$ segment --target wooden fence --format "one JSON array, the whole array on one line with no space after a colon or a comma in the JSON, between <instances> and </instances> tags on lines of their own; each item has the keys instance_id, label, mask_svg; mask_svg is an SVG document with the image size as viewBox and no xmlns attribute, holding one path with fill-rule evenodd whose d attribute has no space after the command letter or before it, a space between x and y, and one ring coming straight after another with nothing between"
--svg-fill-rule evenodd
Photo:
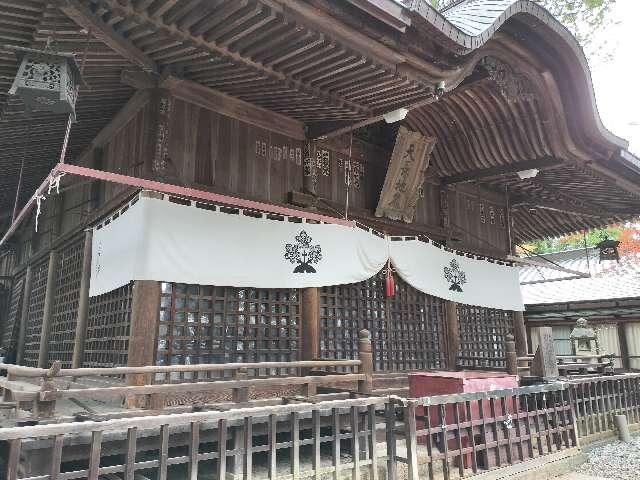
<instances>
[{"instance_id":1,"label":"wooden fence","mask_svg":"<svg viewBox=\"0 0 640 480\"><path fill-rule=\"evenodd\" d=\"M427 478L431 480L437 477L447 480L453 477L465 477L503 466L510 465L577 446L575 419L569 393L564 383L531 387L428 397L403 401L402 406L404 421L402 430L393 429L395 438L402 435L406 444L406 455L391 454L399 462L407 465L409 479ZM390 448L395 448L397 444L393 441Z\"/></svg>"},{"instance_id":2,"label":"wooden fence","mask_svg":"<svg viewBox=\"0 0 640 480\"><path fill-rule=\"evenodd\" d=\"M254 406L209 406L210 411L189 410L178 413L131 411L123 418L108 418L101 421L54 423L0 429L0 459L4 444L6 477L10 480L34 480L88 478L139 479L148 476L159 479L182 478L224 478L228 472L246 479L344 478L348 474L351 478L426 479L467 477L577 447L579 437L589 441L596 434L613 431L613 414L625 414L630 424L640 424L640 373L590 378L512 389L407 399L358 393L287 399L277 404ZM28 468L29 459L41 458L46 460ZM69 458L84 458L84 463L71 462Z\"/></svg>"}]
</instances>

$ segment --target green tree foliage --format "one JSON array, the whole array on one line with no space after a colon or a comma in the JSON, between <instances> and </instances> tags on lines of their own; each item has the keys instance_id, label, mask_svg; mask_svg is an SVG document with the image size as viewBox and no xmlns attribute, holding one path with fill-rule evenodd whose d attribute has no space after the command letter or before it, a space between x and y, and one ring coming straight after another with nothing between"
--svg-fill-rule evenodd
<instances>
[{"instance_id":1,"label":"green tree foliage","mask_svg":"<svg viewBox=\"0 0 640 480\"><path fill-rule=\"evenodd\" d=\"M527 251L534 253L539 254L584 248L584 238L583 234L574 234L561 237L545 239L533 241L523 245L524 249L519 249L521 254ZM600 229L595 229L589 230L586 234L586 242L588 246L595 246L602 240L607 237L613 239L618 240L625 229L622 226L616 225Z\"/></svg>"}]
</instances>

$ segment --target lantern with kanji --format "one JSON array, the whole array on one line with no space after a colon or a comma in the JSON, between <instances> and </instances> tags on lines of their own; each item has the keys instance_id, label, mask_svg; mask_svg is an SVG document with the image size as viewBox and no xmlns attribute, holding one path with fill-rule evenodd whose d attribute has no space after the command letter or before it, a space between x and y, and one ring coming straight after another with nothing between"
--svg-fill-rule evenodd
<instances>
[{"instance_id":1,"label":"lantern with kanji","mask_svg":"<svg viewBox=\"0 0 640 480\"><path fill-rule=\"evenodd\" d=\"M59 53L48 50L40 50L11 46L4 47L14 51L18 59L19 65L18 72L8 93L20 97L28 110L70 114L75 122L75 106L77 98L78 86L81 80L80 71L72 54Z\"/></svg>"},{"instance_id":2,"label":"lantern with kanji","mask_svg":"<svg viewBox=\"0 0 640 480\"><path fill-rule=\"evenodd\" d=\"M620 241L615 240L606 238L596 245L599 251L600 263L604 260L612 260L619 261L619 255L618 248Z\"/></svg>"}]
</instances>

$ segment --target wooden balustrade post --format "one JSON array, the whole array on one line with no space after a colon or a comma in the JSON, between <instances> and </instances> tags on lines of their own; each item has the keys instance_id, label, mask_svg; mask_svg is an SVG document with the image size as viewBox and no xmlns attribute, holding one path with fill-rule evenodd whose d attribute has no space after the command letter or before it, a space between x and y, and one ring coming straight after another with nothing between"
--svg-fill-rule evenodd
<instances>
[{"instance_id":1,"label":"wooden balustrade post","mask_svg":"<svg viewBox=\"0 0 640 480\"><path fill-rule=\"evenodd\" d=\"M154 365L155 361L154 355L156 339L157 323L159 315L161 292L161 283L156 281L138 280L133 284L131 321L128 356L128 366L134 367ZM143 396L134 396L127 398L127 407L132 408L139 408L146 405L153 408L161 408L164 404L164 397L160 394L155 396L147 402ZM127 376L127 384L131 386L139 386L153 383L153 374L133 374Z\"/></svg>"},{"instance_id":2,"label":"wooden balustrade post","mask_svg":"<svg viewBox=\"0 0 640 480\"><path fill-rule=\"evenodd\" d=\"M359 332L358 350L358 354L361 364L359 373L364 374L367 379L358 381L358 391L362 394L371 394L373 391L373 366L372 347L369 330L364 329Z\"/></svg>"},{"instance_id":3,"label":"wooden balustrade post","mask_svg":"<svg viewBox=\"0 0 640 480\"><path fill-rule=\"evenodd\" d=\"M83 262L80 284L79 298L76 329L76 335L74 341L74 347L72 359L72 368L80 368L82 364L83 360L88 318L89 306L89 293L91 270L92 242L92 230L85 231L84 241Z\"/></svg>"},{"instance_id":4,"label":"wooden balustrade post","mask_svg":"<svg viewBox=\"0 0 640 480\"><path fill-rule=\"evenodd\" d=\"M527 334L524 317L524 312L518 311L514 311L513 323L516 353L518 357L522 357L526 356L528 352L527 341Z\"/></svg>"},{"instance_id":5,"label":"wooden balustrade post","mask_svg":"<svg viewBox=\"0 0 640 480\"><path fill-rule=\"evenodd\" d=\"M456 370L456 362L460 347L460 328L459 323L457 303L450 301L445 301L445 318L446 326L445 330L446 346L446 354L448 370Z\"/></svg>"},{"instance_id":6,"label":"wooden balustrade post","mask_svg":"<svg viewBox=\"0 0 640 480\"><path fill-rule=\"evenodd\" d=\"M232 395L232 401L235 403L243 403L248 402L249 398L249 387L239 387L237 388L233 388ZM245 368L239 368L233 371L233 380L247 380L248 376L247 369Z\"/></svg>"},{"instance_id":7,"label":"wooden balustrade post","mask_svg":"<svg viewBox=\"0 0 640 480\"><path fill-rule=\"evenodd\" d=\"M24 345L26 334L26 326L28 318L29 305L29 301L31 294L33 275L32 267L28 266L25 274L23 295L20 315L18 339L16 357L16 364L21 365L23 361L24 349Z\"/></svg>"},{"instance_id":8,"label":"wooden balustrade post","mask_svg":"<svg viewBox=\"0 0 640 480\"><path fill-rule=\"evenodd\" d=\"M48 360L50 333L56 290L56 278L58 259L59 256L57 250L51 250L49 254L49 259L43 313L38 361L38 368L47 368Z\"/></svg>"},{"instance_id":9,"label":"wooden balustrade post","mask_svg":"<svg viewBox=\"0 0 640 480\"><path fill-rule=\"evenodd\" d=\"M505 347L506 357L506 363L507 373L511 375L518 375L518 365L516 349L516 342L513 335L509 334L506 337Z\"/></svg>"}]
</instances>

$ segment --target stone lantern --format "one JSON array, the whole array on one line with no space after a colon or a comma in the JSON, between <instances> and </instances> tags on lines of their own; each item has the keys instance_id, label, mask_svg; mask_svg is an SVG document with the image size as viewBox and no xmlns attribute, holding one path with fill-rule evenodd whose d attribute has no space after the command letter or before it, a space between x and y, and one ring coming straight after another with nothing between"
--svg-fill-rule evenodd
<instances>
[{"instance_id":1,"label":"stone lantern","mask_svg":"<svg viewBox=\"0 0 640 480\"><path fill-rule=\"evenodd\" d=\"M75 121L75 106L77 98L78 86L81 80L80 71L72 54L59 53L47 50L41 50L12 46L7 46L4 48L15 51L19 64L19 69L13 84L8 93L20 97L28 110L70 114L73 121Z\"/></svg>"},{"instance_id":2,"label":"stone lantern","mask_svg":"<svg viewBox=\"0 0 640 480\"><path fill-rule=\"evenodd\" d=\"M588 326L587 320L583 318L579 318L576 322L576 325L570 334L570 340L574 356L596 356L600 355L600 350L597 335L594 329Z\"/></svg>"}]
</instances>

